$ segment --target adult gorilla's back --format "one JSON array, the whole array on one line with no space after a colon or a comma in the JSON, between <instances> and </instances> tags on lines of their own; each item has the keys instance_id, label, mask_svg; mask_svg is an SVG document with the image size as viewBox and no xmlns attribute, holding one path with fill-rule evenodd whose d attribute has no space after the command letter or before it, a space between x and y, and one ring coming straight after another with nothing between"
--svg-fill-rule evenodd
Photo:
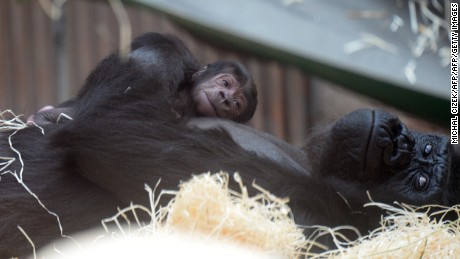
<instances>
[{"instance_id":1,"label":"adult gorilla's back","mask_svg":"<svg viewBox=\"0 0 460 259\"><path fill-rule=\"evenodd\" d=\"M37 127L29 127L21 130L12 136L12 146L19 151L24 165L22 179L25 185L36 195L49 211L57 214L62 225L64 235L99 225L101 220L116 213L118 207L128 206L130 202L148 204L148 195L143 188L145 183L154 186L161 179L160 188L176 189L181 180L189 179L191 175L211 171L227 170L229 172L239 171L245 179L255 180L260 184L275 190L287 190L302 179L289 174L292 168L259 156L253 151L247 151L238 145L225 130L218 128L204 130L189 126L180 121L163 119L153 120L147 104L141 102L118 109L109 108L100 115L100 111L106 107L98 107L97 112L89 112L64 125L50 124L45 126L45 136ZM16 161L4 170L0 183L0 257L10 257L29 253L33 250L24 235L18 230L17 226L22 227L38 248L61 235L55 215L49 214L11 173L4 173L8 170L20 177L22 165L17 154L11 149L8 139L12 132L4 132L0 134L1 157L16 157ZM148 116L132 115L140 106ZM241 129L239 124L222 122L227 128L233 125ZM298 150L286 143L276 140L292 150ZM217 126L222 121L216 119ZM308 176L299 171L299 175Z\"/></svg>"}]
</instances>

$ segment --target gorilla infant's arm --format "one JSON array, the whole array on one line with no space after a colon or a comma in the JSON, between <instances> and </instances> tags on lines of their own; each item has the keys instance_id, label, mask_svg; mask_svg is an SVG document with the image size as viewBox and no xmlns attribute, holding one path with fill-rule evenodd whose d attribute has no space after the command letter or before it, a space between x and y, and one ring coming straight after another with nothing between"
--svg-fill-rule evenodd
<instances>
[{"instance_id":1,"label":"gorilla infant's arm","mask_svg":"<svg viewBox=\"0 0 460 259\"><path fill-rule=\"evenodd\" d=\"M203 68L187 48L184 43L174 36L155 33L146 33L136 38L131 45L131 51L127 58L120 57L118 52L113 53L100 62L96 68L91 72L79 93L76 97L63 103L54 109L43 109L33 116L29 117L28 121L41 125L52 123L60 123L81 113L86 115L86 110L95 110L90 108L111 101L126 98L125 103L135 98L154 102L160 100L166 100L163 104L180 117L218 117L240 122L245 122L252 118L257 105L257 90L251 74L244 65L238 62L230 61L218 61L210 64Z\"/></svg>"}]
</instances>

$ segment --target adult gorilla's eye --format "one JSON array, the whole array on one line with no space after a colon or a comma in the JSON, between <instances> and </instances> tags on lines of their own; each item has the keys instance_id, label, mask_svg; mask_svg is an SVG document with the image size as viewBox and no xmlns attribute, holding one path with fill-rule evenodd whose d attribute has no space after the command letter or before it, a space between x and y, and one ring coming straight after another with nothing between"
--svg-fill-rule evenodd
<instances>
[{"instance_id":1,"label":"adult gorilla's eye","mask_svg":"<svg viewBox=\"0 0 460 259\"><path fill-rule=\"evenodd\" d=\"M433 150L433 146L431 144L427 144L424 149L423 154L424 156L428 156L432 151Z\"/></svg>"},{"instance_id":2,"label":"adult gorilla's eye","mask_svg":"<svg viewBox=\"0 0 460 259\"><path fill-rule=\"evenodd\" d=\"M422 173L421 173L417 175L415 181L415 189L418 191L422 191L427 188L429 180L429 179L426 174Z\"/></svg>"},{"instance_id":3,"label":"adult gorilla's eye","mask_svg":"<svg viewBox=\"0 0 460 259\"><path fill-rule=\"evenodd\" d=\"M229 83L227 80L224 80L222 81L224 86L227 87L229 87L230 84Z\"/></svg>"}]
</instances>

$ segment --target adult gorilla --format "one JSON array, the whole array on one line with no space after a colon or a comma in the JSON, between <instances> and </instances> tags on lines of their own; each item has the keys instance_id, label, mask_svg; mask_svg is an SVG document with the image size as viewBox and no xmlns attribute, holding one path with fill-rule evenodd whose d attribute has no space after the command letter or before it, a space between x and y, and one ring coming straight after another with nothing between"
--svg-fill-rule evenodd
<instances>
[{"instance_id":1,"label":"adult gorilla","mask_svg":"<svg viewBox=\"0 0 460 259\"><path fill-rule=\"evenodd\" d=\"M107 110L105 116L90 115L85 119L71 121L58 130L41 137L37 129L29 128L19 131L13 138L15 148L21 151L24 167L23 178L25 183L49 209L59 215L65 235L100 224L100 219L114 214L117 206L126 206L130 202L147 204L147 197L143 187L145 182L153 186L161 178L161 188L174 188L181 180L189 178L192 173L223 170L231 172L238 171L247 183L253 180L278 196L289 197L295 221L303 225L354 225L363 233L377 226L381 212L377 209L364 208L363 204L369 202L368 193L376 201L389 203L397 201L415 205L434 204L453 205L459 203L458 154L447 144L447 138L410 131L394 116L382 111L360 110L347 115L316 134L302 151L269 135L232 121L207 118L195 118L186 124L153 120L148 116L130 116L122 110ZM30 252L30 247L24 237L17 229L18 224L24 229L38 247L60 235L55 218L44 211L38 204L11 175L5 173L2 177L0 192L0 255L9 256ZM2 133L2 156L17 157L7 146L6 135ZM13 163L9 169L19 172L21 164Z\"/></svg>"},{"instance_id":2,"label":"adult gorilla","mask_svg":"<svg viewBox=\"0 0 460 259\"><path fill-rule=\"evenodd\" d=\"M389 203L397 201L415 205L433 204L452 205L459 203L459 168L460 155L449 145L446 137L432 135L410 131L394 116L382 111L359 110L341 118L329 126L316 132L303 149L299 149L264 133L232 121L213 118L192 118L188 120L178 120L168 101L160 98L154 102L145 98L119 98L89 106L66 124L48 124L44 126L45 136L37 127L29 127L16 132L0 132L0 158L17 158L12 164L3 164L0 185L0 257L6 258L31 252L30 244L16 226L25 230L37 248L61 235L55 216L46 212L20 183L24 183L48 209L58 215L63 228L63 235L99 225L101 219L113 215L118 207L127 206L130 202L148 204L148 198L144 188L145 183L154 186L161 177L161 188L174 189L181 180L188 179L192 174L223 170L230 172L238 171L246 182L256 181L259 185L282 197L289 197L295 220L300 225L352 225L365 232L377 226L382 210L362 207L371 198L376 201ZM152 95L161 87L149 89ZM151 84L161 86L161 79Z\"/></svg>"}]
</instances>

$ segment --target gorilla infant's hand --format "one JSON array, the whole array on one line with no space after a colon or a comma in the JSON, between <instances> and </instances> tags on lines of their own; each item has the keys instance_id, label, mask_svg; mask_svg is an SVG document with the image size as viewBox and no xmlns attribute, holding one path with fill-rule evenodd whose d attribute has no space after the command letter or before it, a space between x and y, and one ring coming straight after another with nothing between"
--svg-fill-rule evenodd
<instances>
[{"instance_id":1,"label":"gorilla infant's hand","mask_svg":"<svg viewBox=\"0 0 460 259\"><path fill-rule=\"evenodd\" d=\"M58 123L62 123L68 120L72 120L73 113L73 109L69 107L60 107L56 108L53 106L46 106L42 108L37 112L37 113L28 117L27 122L28 125L35 125L42 126L50 124Z\"/></svg>"}]
</instances>

